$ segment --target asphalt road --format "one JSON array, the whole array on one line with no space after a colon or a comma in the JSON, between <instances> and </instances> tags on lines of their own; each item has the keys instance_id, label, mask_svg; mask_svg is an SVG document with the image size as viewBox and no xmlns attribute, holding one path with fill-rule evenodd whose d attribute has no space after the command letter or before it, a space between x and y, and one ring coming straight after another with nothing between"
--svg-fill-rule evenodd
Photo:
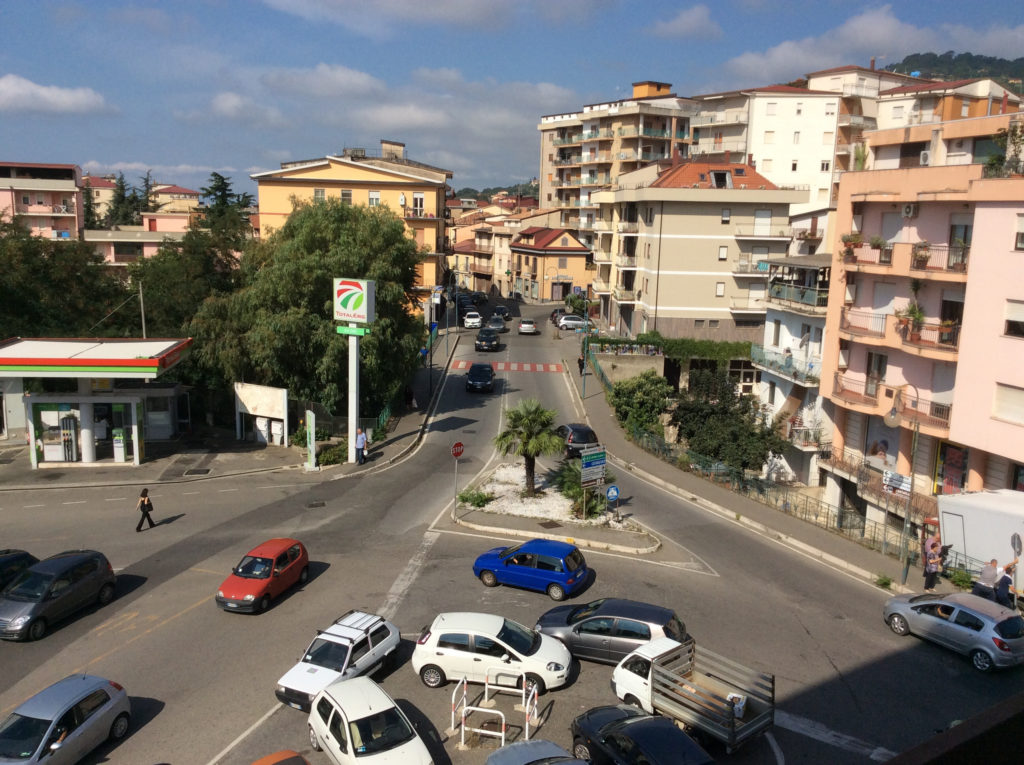
<instances>
[{"instance_id":1,"label":"asphalt road","mask_svg":"<svg viewBox=\"0 0 1024 765\"><path fill-rule=\"evenodd\" d=\"M458 371L448 376L428 434L407 461L365 476L334 481L293 471L160 487L153 491L157 520L171 519L154 530L135 535L134 499L121 490L47 491L3 496L4 543L46 554L70 547L93 547L106 552L120 573L118 600L62 626L37 644L0 644L0 706L5 711L70 671L88 671L123 682L132 697L135 714L130 737L114 749L102 749L86 763L249 763L268 752L293 747L320 764L327 758L309 751L303 714L278 705L272 693L277 679L295 662L315 632L351 607L383 612L402 629L406 655L419 632L439 611L476 610L498 613L529 625L553 604L543 595L506 588L486 589L472 577L471 561L495 539L453 527L446 521L456 482L450 444L461 440L467 449L457 468L459 488L495 460L492 443L503 409L531 396L560 411L564 422L582 417L565 375L552 372L503 372L495 394L467 394ZM577 601L616 595L674 606L700 645L776 676L779 712L774 732L732 755L710 750L728 762L870 762L896 752L1016 691L1020 673L979 676L963 660L914 638L896 638L880 621L884 594L626 474L618 476L625 508L665 540L663 550L647 559L587 551L596 578ZM297 536L308 545L313 563L311 581L258 616L222 613L212 602L216 587L244 552L260 540L277 535ZM378 679L421 725L439 763L482 763L491 740L471 752L459 752L447 730L452 688L428 690L405 663ZM569 746L568 724L576 714L596 705L616 702L609 689L610 667L587 663L577 667L570 687L543 695L541 736ZM488 356L472 350L472 331L465 333L455 359L559 363L566 360L575 375L576 338L555 338L540 308L526 308L544 330L541 337L503 336L505 348ZM514 735L521 735L522 718L510 696L499 701Z\"/></svg>"}]
</instances>

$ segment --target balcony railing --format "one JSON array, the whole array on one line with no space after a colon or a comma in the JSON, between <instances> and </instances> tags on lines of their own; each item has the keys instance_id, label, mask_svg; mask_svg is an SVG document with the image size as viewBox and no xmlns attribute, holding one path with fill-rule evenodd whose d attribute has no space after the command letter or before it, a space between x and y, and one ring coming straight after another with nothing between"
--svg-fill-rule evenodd
<instances>
[{"instance_id":1,"label":"balcony railing","mask_svg":"<svg viewBox=\"0 0 1024 765\"><path fill-rule=\"evenodd\" d=\"M730 299L730 311L741 313L765 313L767 308L765 299L760 297L734 297Z\"/></svg>"},{"instance_id":2,"label":"balcony railing","mask_svg":"<svg viewBox=\"0 0 1024 765\"><path fill-rule=\"evenodd\" d=\"M623 137L633 137L638 135L638 128L635 126L624 126L618 128L616 132L618 136Z\"/></svg>"},{"instance_id":3,"label":"balcony railing","mask_svg":"<svg viewBox=\"0 0 1024 765\"><path fill-rule=\"evenodd\" d=\"M614 158L613 154L606 152L600 152L595 154L583 155L578 162L581 164L606 163L610 163Z\"/></svg>"},{"instance_id":4,"label":"balcony railing","mask_svg":"<svg viewBox=\"0 0 1024 765\"><path fill-rule=\"evenodd\" d=\"M562 138L557 137L553 139L553 146L559 146L570 145L580 143L583 134L576 133L578 134L572 134Z\"/></svg>"},{"instance_id":5,"label":"balcony railing","mask_svg":"<svg viewBox=\"0 0 1024 765\"><path fill-rule=\"evenodd\" d=\"M581 140L585 141L601 139L611 139L614 135L613 130L609 128L607 129L603 129L584 131L580 134Z\"/></svg>"},{"instance_id":6,"label":"balcony railing","mask_svg":"<svg viewBox=\"0 0 1024 765\"><path fill-rule=\"evenodd\" d=\"M907 326L903 328L902 344L919 348L932 348L950 351L958 351L960 324L953 322L945 322L941 323L923 323L919 327Z\"/></svg>"},{"instance_id":7,"label":"balcony railing","mask_svg":"<svg viewBox=\"0 0 1024 765\"><path fill-rule=\"evenodd\" d=\"M733 274L745 274L755 276L767 276L769 269L768 261L752 261L747 258L740 258L735 261L732 267Z\"/></svg>"},{"instance_id":8,"label":"balcony railing","mask_svg":"<svg viewBox=\"0 0 1024 765\"><path fill-rule=\"evenodd\" d=\"M853 149L853 145L849 143L840 143L837 144L835 153L847 155L852 153Z\"/></svg>"},{"instance_id":9,"label":"balcony railing","mask_svg":"<svg viewBox=\"0 0 1024 765\"><path fill-rule=\"evenodd\" d=\"M754 226L735 226L733 230L734 237L749 239L770 238L774 239L779 238L792 239L793 235L793 228L789 226L783 226L777 225L765 226L752 225Z\"/></svg>"},{"instance_id":10,"label":"balcony railing","mask_svg":"<svg viewBox=\"0 0 1024 765\"><path fill-rule=\"evenodd\" d=\"M843 96L853 96L874 98L878 96L879 90L877 86L873 87L861 85L846 84L842 86L842 92Z\"/></svg>"},{"instance_id":11,"label":"balcony railing","mask_svg":"<svg viewBox=\"0 0 1024 765\"><path fill-rule=\"evenodd\" d=\"M827 308L828 294L828 289L776 282L772 282L769 286L769 298L771 302L780 304L813 313L824 313Z\"/></svg>"},{"instance_id":12,"label":"balcony railing","mask_svg":"<svg viewBox=\"0 0 1024 765\"><path fill-rule=\"evenodd\" d=\"M879 313L844 307L841 312L840 323L840 330L854 334L884 337L886 329L886 322L893 315L888 313Z\"/></svg>"},{"instance_id":13,"label":"balcony railing","mask_svg":"<svg viewBox=\"0 0 1024 765\"><path fill-rule=\"evenodd\" d=\"M637 300L637 291L633 288L628 288L617 284L614 288L614 295L617 301L621 303L635 303Z\"/></svg>"},{"instance_id":14,"label":"balcony railing","mask_svg":"<svg viewBox=\"0 0 1024 765\"><path fill-rule=\"evenodd\" d=\"M619 222L617 225L617 231L620 233L637 233L639 229L639 225L638 222L630 222Z\"/></svg>"},{"instance_id":15,"label":"balcony railing","mask_svg":"<svg viewBox=\"0 0 1024 765\"><path fill-rule=\"evenodd\" d=\"M602 248L593 249L593 261L596 263L612 263L612 255L610 251Z\"/></svg>"},{"instance_id":16,"label":"balcony railing","mask_svg":"<svg viewBox=\"0 0 1024 765\"><path fill-rule=\"evenodd\" d=\"M571 157L565 158L558 158L553 161L553 166L566 166L580 164L581 162L581 155L576 155Z\"/></svg>"},{"instance_id":17,"label":"balcony railing","mask_svg":"<svg viewBox=\"0 0 1024 765\"><path fill-rule=\"evenodd\" d=\"M580 178L578 177L559 178L552 181L552 187L557 188L578 187L580 184Z\"/></svg>"},{"instance_id":18,"label":"balcony railing","mask_svg":"<svg viewBox=\"0 0 1024 765\"><path fill-rule=\"evenodd\" d=\"M493 242L474 242L473 251L479 253L493 254L494 246Z\"/></svg>"},{"instance_id":19,"label":"balcony railing","mask_svg":"<svg viewBox=\"0 0 1024 765\"><path fill-rule=\"evenodd\" d=\"M966 273L970 254L970 245L962 245L931 244L919 242L913 245L910 266L911 270L931 271L938 270L959 273Z\"/></svg>"},{"instance_id":20,"label":"balcony railing","mask_svg":"<svg viewBox=\"0 0 1024 765\"><path fill-rule=\"evenodd\" d=\"M593 277L592 279L591 286L594 292L598 293L607 294L611 292L611 286L608 281L599 277Z\"/></svg>"},{"instance_id":21,"label":"balcony railing","mask_svg":"<svg viewBox=\"0 0 1024 765\"><path fill-rule=\"evenodd\" d=\"M849 255L845 254L843 259L845 263L855 263L860 264L889 266L893 265L893 258L894 246L890 243L878 249L863 245L850 248L851 252Z\"/></svg>"},{"instance_id":22,"label":"balcony railing","mask_svg":"<svg viewBox=\"0 0 1024 765\"><path fill-rule=\"evenodd\" d=\"M691 117L690 123L691 127L711 125L738 124L744 124L749 120L746 111L740 110L731 110L718 113Z\"/></svg>"},{"instance_id":23,"label":"balcony railing","mask_svg":"<svg viewBox=\"0 0 1024 765\"><path fill-rule=\"evenodd\" d=\"M637 159L637 152L633 150L623 150L614 155L615 158L621 161L632 161Z\"/></svg>"},{"instance_id":24,"label":"balcony railing","mask_svg":"<svg viewBox=\"0 0 1024 765\"><path fill-rule=\"evenodd\" d=\"M949 428L951 417L951 404L932 401L926 398L909 396L905 394L893 399L900 402L899 412L904 421L917 422L921 427L944 428ZM885 386L895 391L900 389L897 387Z\"/></svg>"},{"instance_id":25,"label":"balcony railing","mask_svg":"<svg viewBox=\"0 0 1024 765\"><path fill-rule=\"evenodd\" d=\"M663 160L671 158L667 152L661 151L646 151L641 153L640 157L642 161L650 161L650 162Z\"/></svg>"},{"instance_id":26,"label":"balcony railing","mask_svg":"<svg viewBox=\"0 0 1024 765\"><path fill-rule=\"evenodd\" d=\"M762 344L751 344L751 359L754 364L762 367L799 382L809 385L818 385L820 378L821 362L820 358L797 359L793 354L765 348Z\"/></svg>"},{"instance_id":27,"label":"balcony railing","mask_svg":"<svg viewBox=\"0 0 1024 765\"><path fill-rule=\"evenodd\" d=\"M720 140L716 141L710 137L706 137L702 135L698 142L691 145L691 154L707 153L711 154L741 152L745 152L747 144L744 140Z\"/></svg>"},{"instance_id":28,"label":"balcony railing","mask_svg":"<svg viewBox=\"0 0 1024 765\"><path fill-rule=\"evenodd\" d=\"M616 256L615 261L616 266L621 269L635 269L637 266L637 260L636 256L629 256L620 254Z\"/></svg>"},{"instance_id":29,"label":"balcony railing","mask_svg":"<svg viewBox=\"0 0 1024 765\"><path fill-rule=\"evenodd\" d=\"M663 129L642 128L641 135L646 137L661 138L670 138L670 131Z\"/></svg>"},{"instance_id":30,"label":"balcony railing","mask_svg":"<svg viewBox=\"0 0 1024 765\"><path fill-rule=\"evenodd\" d=\"M839 398L852 403L877 405L879 389L882 387L879 381L873 378L860 378L841 374L837 371L834 376L833 395Z\"/></svg>"},{"instance_id":31,"label":"balcony railing","mask_svg":"<svg viewBox=\"0 0 1024 765\"><path fill-rule=\"evenodd\" d=\"M474 273L488 275L493 274L493 266L488 263L486 264L478 261L471 264L471 271Z\"/></svg>"},{"instance_id":32,"label":"balcony railing","mask_svg":"<svg viewBox=\"0 0 1024 765\"><path fill-rule=\"evenodd\" d=\"M581 178L580 185L585 186L606 185L611 183L611 177L608 173L604 174L585 175Z\"/></svg>"}]
</instances>

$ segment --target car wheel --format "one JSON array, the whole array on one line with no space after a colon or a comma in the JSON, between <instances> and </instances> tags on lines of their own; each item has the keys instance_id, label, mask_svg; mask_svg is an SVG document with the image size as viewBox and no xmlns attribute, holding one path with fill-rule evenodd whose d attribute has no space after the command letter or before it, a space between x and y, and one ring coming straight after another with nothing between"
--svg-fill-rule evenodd
<instances>
[{"instance_id":1,"label":"car wheel","mask_svg":"<svg viewBox=\"0 0 1024 765\"><path fill-rule=\"evenodd\" d=\"M993 668L994 664L990 655L986 652L977 648L970 655L971 661L974 668L981 672L988 672Z\"/></svg>"},{"instance_id":2,"label":"car wheel","mask_svg":"<svg viewBox=\"0 0 1024 765\"><path fill-rule=\"evenodd\" d=\"M270 605L270 599L269 595L264 595L259 601L256 610L257 613L261 613L266 611Z\"/></svg>"},{"instance_id":3,"label":"car wheel","mask_svg":"<svg viewBox=\"0 0 1024 765\"><path fill-rule=\"evenodd\" d=\"M322 749L315 732L311 725L309 727L308 725L309 741L312 750L317 751L322 751Z\"/></svg>"},{"instance_id":4,"label":"car wheel","mask_svg":"<svg viewBox=\"0 0 1024 765\"><path fill-rule=\"evenodd\" d=\"M547 588L547 593L550 598L555 601L561 601L565 599L566 595L564 588L557 584L550 584Z\"/></svg>"},{"instance_id":5,"label":"car wheel","mask_svg":"<svg viewBox=\"0 0 1024 765\"><path fill-rule=\"evenodd\" d=\"M420 674L421 680L427 687L436 688L443 686L446 682L446 678L444 672L438 667L434 665L426 665L421 669Z\"/></svg>"},{"instance_id":6,"label":"car wheel","mask_svg":"<svg viewBox=\"0 0 1024 765\"><path fill-rule=\"evenodd\" d=\"M495 573L489 570L485 570L480 573L479 578L484 585L488 587L496 587L498 583Z\"/></svg>"},{"instance_id":7,"label":"car wheel","mask_svg":"<svg viewBox=\"0 0 1024 765\"><path fill-rule=\"evenodd\" d=\"M97 601L100 606L106 606L114 599L115 589L113 584L108 583L102 586L98 594Z\"/></svg>"},{"instance_id":8,"label":"car wheel","mask_svg":"<svg viewBox=\"0 0 1024 765\"><path fill-rule=\"evenodd\" d=\"M39 618L31 623L28 630L28 640L35 641L41 639L46 634L47 626L45 619Z\"/></svg>"},{"instance_id":9,"label":"car wheel","mask_svg":"<svg viewBox=\"0 0 1024 765\"><path fill-rule=\"evenodd\" d=\"M111 726L109 733L109 740L118 741L124 738L129 728L130 716L128 713L121 713L116 717Z\"/></svg>"},{"instance_id":10,"label":"car wheel","mask_svg":"<svg viewBox=\"0 0 1024 765\"><path fill-rule=\"evenodd\" d=\"M575 739L573 746L573 756L577 758L589 761L592 758L588 747L582 739Z\"/></svg>"},{"instance_id":11,"label":"car wheel","mask_svg":"<svg viewBox=\"0 0 1024 765\"><path fill-rule=\"evenodd\" d=\"M307 583L309 579L309 570L308 565L301 570L299 577L299 582L301 586Z\"/></svg>"},{"instance_id":12,"label":"car wheel","mask_svg":"<svg viewBox=\"0 0 1024 765\"><path fill-rule=\"evenodd\" d=\"M546 689L544 682L541 678L533 674L527 674L525 677L527 695L531 694L533 689L536 688L538 696L543 695Z\"/></svg>"},{"instance_id":13,"label":"car wheel","mask_svg":"<svg viewBox=\"0 0 1024 765\"><path fill-rule=\"evenodd\" d=\"M905 617L899 614L892 614L889 618L888 622L891 629L895 634L902 636L909 634L909 626Z\"/></svg>"},{"instance_id":14,"label":"car wheel","mask_svg":"<svg viewBox=\"0 0 1024 765\"><path fill-rule=\"evenodd\" d=\"M641 708L640 701L636 697L631 694L627 694L623 700L625 704Z\"/></svg>"}]
</instances>

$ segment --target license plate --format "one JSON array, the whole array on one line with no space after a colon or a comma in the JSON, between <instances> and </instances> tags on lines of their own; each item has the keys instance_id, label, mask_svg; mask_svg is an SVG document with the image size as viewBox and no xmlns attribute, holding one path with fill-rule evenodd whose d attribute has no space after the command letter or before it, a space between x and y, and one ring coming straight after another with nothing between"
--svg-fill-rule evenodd
<instances>
[{"instance_id":1,"label":"license plate","mask_svg":"<svg viewBox=\"0 0 1024 765\"><path fill-rule=\"evenodd\" d=\"M297 709L301 711L302 709L301 705L295 702L290 702L290 700L287 704L287 705L293 708Z\"/></svg>"},{"instance_id":2,"label":"license plate","mask_svg":"<svg viewBox=\"0 0 1024 765\"><path fill-rule=\"evenodd\" d=\"M237 604L235 603L227 603L227 606L230 608L237 608Z\"/></svg>"}]
</instances>

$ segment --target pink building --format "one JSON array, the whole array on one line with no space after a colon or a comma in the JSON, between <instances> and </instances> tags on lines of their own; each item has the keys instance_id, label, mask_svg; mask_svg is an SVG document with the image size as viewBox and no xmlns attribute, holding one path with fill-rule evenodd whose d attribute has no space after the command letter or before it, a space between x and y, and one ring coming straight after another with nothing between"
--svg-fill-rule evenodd
<instances>
[{"instance_id":1,"label":"pink building","mask_svg":"<svg viewBox=\"0 0 1024 765\"><path fill-rule=\"evenodd\" d=\"M77 239L83 227L83 216L81 200L81 168L73 164L53 164L0 162L0 215L6 218L18 216L34 235L46 238L63 239Z\"/></svg>"},{"instance_id":2,"label":"pink building","mask_svg":"<svg viewBox=\"0 0 1024 765\"><path fill-rule=\"evenodd\" d=\"M84 240L93 244L96 251L107 264L121 266L141 258L155 255L165 240L181 241L189 227L190 213L156 213L142 213L142 225L123 225L110 229L85 230Z\"/></svg>"},{"instance_id":3,"label":"pink building","mask_svg":"<svg viewBox=\"0 0 1024 765\"><path fill-rule=\"evenodd\" d=\"M986 177L984 163L995 150L994 133L1019 118L1009 114L925 125L927 145L912 153L894 148L918 140L913 128L867 132L869 170L842 174L833 241L833 275L826 322L826 336L836 339L823 352L821 391L836 407L831 457L821 462L829 504L852 506L867 519L902 529L908 497L912 492L913 522L936 515L934 495L979 489L1024 488L1024 281L1019 278L1024 250L1024 176ZM922 166L920 152L928 152L929 166Z\"/></svg>"}]
</instances>

